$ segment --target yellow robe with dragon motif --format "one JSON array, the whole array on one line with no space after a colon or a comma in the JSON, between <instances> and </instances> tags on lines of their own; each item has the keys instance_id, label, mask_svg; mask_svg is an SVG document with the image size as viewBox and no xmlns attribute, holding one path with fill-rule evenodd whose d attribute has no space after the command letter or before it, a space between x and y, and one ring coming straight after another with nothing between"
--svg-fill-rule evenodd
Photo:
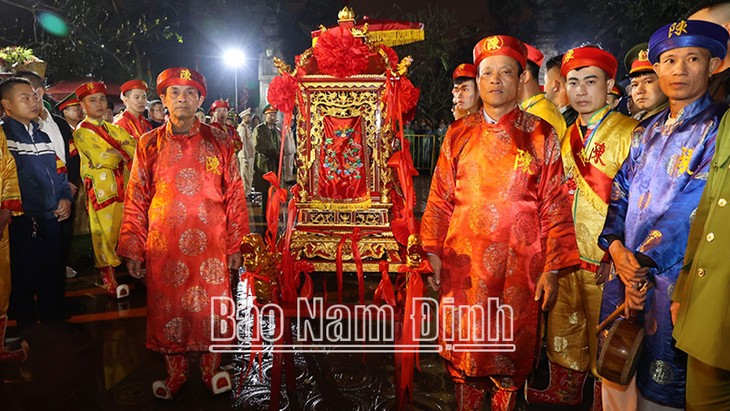
<instances>
[{"instance_id":1,"label":"yellow robe with dragon motif","mask_svg":"<svg viewBox=\"0 0 730 411\"><path fill-rule=\"evenodd\" d=\"M566 177L573 200L572 208L576 234L581 261L581 269L561 276L559 280L558 301L549 314L547 329L547 351L550 361L563 367L579 371L586 371L590 368L596 376L597 340L595 330L600 312L602 286L595 284L595 271L604 254L597 242L605 221L608 205L589 185L578 170L571 145L571 134L574 128L581 126L581 117L568 129L562 139L562 156ZM638 121L617 112L611 111L607 106L592 116L588 123L587 141L583 138L584 143L582 157L612 180L629 152L633 131Z\"/></svg>"},{"instance_id":2,"label":"yellow robe with dragon motif","mask_svg":"<svg viewBox=\"0 0 730 411\"><path fill-rule=\"evenodd\" d=\"M81 157L81 175L86 189L89 218L96 268L121 265L121 261L116 252L117 244L123 215L124 189L136 147L136 140L120 127L107 122L94 120L87 117L74 131L74 142ZM120 149L116 148L94 131L84 127L86 121L92 126L104 128Z\"/></svg>"}]
</instances>

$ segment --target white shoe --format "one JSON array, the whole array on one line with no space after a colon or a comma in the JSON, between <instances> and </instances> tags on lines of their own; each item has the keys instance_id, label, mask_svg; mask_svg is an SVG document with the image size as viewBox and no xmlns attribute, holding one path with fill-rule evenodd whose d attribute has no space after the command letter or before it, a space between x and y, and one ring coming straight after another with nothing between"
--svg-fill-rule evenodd
<instances>
[{"instance_id":1,"label":"white shoe","mask_svg":"<svg viewBox=\"0 0 730 411\"><path fill-rule=\"evenodd\" d=\"M152 385L153 395L157 398L167 400L171 400L172 396L170 391L166 383L162 380L155 380Z\"/></svg>"},{"instance_id":2,"label":"white shoe","mask_svg":"<svg viewBox=\"0 0 730 411\"><path fill-rule=\"evenodd\" d=\"M211 390L214 395L220 394L229 391L231 391L232 387L230 375L227 371L220 371L214 375L211 380Z\"/></svg>"},{"instance_id":3,"label":"white shoe","mask_svg":"<svg viewBox=\"0 0 730 411\"><path fill-rule=\"evenodd\" d=\"M129 288L127 284L121 284L123 285L118 285L116 289L116 293L117 299L120 299L128 296L129 294Z\"/></svg>"},{"instance_id":4,"label":"white shoe","mask_svg":"<svg viewBox=\"0 0 730 411\"><path fill-rule=\"evenodd\" d=\"M76 277L78 274L78 272L71 267L70 266L66 266L66 270L65 275L67 279L71 279Z\"/></svg>"}]
</instances>

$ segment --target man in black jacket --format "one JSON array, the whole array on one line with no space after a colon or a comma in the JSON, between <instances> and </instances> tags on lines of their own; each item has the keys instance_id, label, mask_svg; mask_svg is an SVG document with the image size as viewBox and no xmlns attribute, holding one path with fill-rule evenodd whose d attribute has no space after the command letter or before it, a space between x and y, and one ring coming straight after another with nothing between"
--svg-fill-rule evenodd
<instances>
[{"instance_id":1,"label":"man in black jacket","mask_svg":"<svg viewBox=\"0 0 730 411\"><path fill-rule=\"evenodd\" d=\"M61 168L49 137L45 132L41 131L37 122L40 98L27 79L12 77L0 83L0 102L5 112L4 122L2 126L7 137L8 147L16 162L23 209L23 215L13 217L9 227L11 271L11 282L10 313L17 321L20 328L35 324L35 307L37 306L40 321L46 322L63 321L63 303L62 222L70 217L72 199L66 174Z\"/></svg>"},{"instance_id":2,"label":"man in black jacket","mask_svg":"<svg viewBox=\"0 0 730 411\"><path fill-rule=\"evenodd\" d=\"M39 104L39 110L37 122L40 130L48 135L54 150L59 159L65 163L71 195L75 197L81 184L80 171L80 159L77 153L72 154L69 146L73 139L73 131L65 119L49 112L43 104ZM69 255L73 232L73 221L75 216L74 207L72 207L72 212L70 217L61 223L63 247L62 252L62 258L65 263ZM15 73L15 77L26 78L29 82L41 100L45 95L45 81L37 73L30 71L20 71ZM67 277L72 277L76 275L76 271L67 268Z\"/></svg>"}]
</instances>

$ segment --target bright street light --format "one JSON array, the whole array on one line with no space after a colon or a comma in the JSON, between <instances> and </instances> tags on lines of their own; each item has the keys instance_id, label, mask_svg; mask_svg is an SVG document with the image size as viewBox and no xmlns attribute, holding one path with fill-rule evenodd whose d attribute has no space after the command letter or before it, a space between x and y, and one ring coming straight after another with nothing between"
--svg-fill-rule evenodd
<instances>
[{"instance_id":1,"label":"bright street light","mask_svg":"<svg viewBox=\"0 0 730 411\"><path fill-rule=\"evenodd\" d=\"M232 49L227 49L224 53L223 57L226 65L232 68L238 68L242 66L246 57L243 51L235 48L230 48Z\"/></svg>"},{"instance_id":2,"label":"bright street light","mask_svg":"<svg viewBox=\"0 0 730 411\"><path fill-rule=\"evenodd\" d=\"M234 105L237 115L238 113L238 83L237 79L238 75L238 69L244 64L245 56L244 52L242 50L235 48L230 48L225 51L223 57L224 61L226 65L234 70L234 78L235 98Z\"/></svg>"}]
</instances>

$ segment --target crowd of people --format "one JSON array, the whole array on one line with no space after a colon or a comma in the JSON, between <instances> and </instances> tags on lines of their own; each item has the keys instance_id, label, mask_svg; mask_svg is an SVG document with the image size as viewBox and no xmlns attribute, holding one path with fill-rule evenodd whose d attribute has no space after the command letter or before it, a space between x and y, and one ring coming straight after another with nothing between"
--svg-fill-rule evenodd
<instances>
[{"instance_id":1,"label":"crowd of people","mask_svg":"<svg viewBox=\"0 0 730 411\"><path fill-rule=\"evenodd\" d=\"M476 337L498 325L456 309L453 321L440 323L439 337L448 375L453 379L458 410L479 410L487 398L493 410L513 410L522 389L529 404L576 405L584 403L584 384L591 383L595 410L717 410L730 408L730 355L723 344L730 333L730 272L722 260L730 155L730 124L727 116L730 70L729 43L730 2L718 2L658 29L647 41L627 51L624 61L629 78L625 93L616 88L619 59L599 46L588 43L547 59L537 48L507 34L485 37L474 46L472 63L461 64L453 71L453 124L441 119L437 128L424 119L404 126L405 135L436 135L414 149L427 154L440 147L420 232L434 273L426 279L444 304L486 307L494 298L511 307L515 352L455 351L453 343L480 344ZM136 78L121 85L122 114L113 115L103 82L88 81L58 103L49 104L43 78L32 72L18 72L0 83L0 104L3 114L0 144L0 361L23 361L29 345L21 339L6 346L4 333L8 315L17 321L18 329L64 321L63 288L74 221L85 221L91 235L96 269L110 298L125 298L131 291L115 277L124 260L129 275L147 282L147 347L164 355L168 376L152 385L155 397L172 399L188 379L188 352L199 352L202 379L214 395L231 389L230 375L220 369L220 355L207 351L211 336L211 296L231 296L230 271L241 266L240 240L248 231L247 195L261 190L266 210L268 184L263 175L282 168L282 182L294 183L295 143L291 133L280 134L275 107L265 106L261 124L250 108L238 113L224 100L214 100L205 112L206 77L190 68L168 68L157 76L155 91L160 100L148 101L148 84ZM626 385L600 377L598 359L601 346L609 343L606 332L596 333L598 324L619 310L638 317L646 335L634 377ZM549 385L534 385L535 347L545 339Z\"/></svg>"},{"instance_id":2,"label":"crowd of people","mask_svg":"<svg viewBox=\"0 0 730 411\"><path fill-rule=\"evenodd\" d=\"M76 219L79 227L85 225L92 241L94 263L106 292L115 300L129 296L128 284L117 284L116 273L125 258L127 271L135 278L146 279L148 302L148 326L147 347L164 354L169 378L154 382L153 391L158 398L171 399L187 379L186 351L203 351L200 364L203 379L214 395L231 389L230 375L220 369L220 355L206 352L210 342L210 296L231 296L230 271L241 267L240 241L250 229L245 195L253 191L254 157L272 157L269 170L254 169L258 173L277 169L279 141L275 109L265 108L266 123L251 130L251 109L243 110L239 127L236 114L223 99L211 103L209 124L197 118L207 92L205 78L194 70L174 67L158 75L156 92L160 99L147 102L148 85L142 80L131 80L121 85L121 98L125 110L113 117L104 82L86 81L70 95L55 104L45 95L44 79L34 72L17 72L0 82L0 99L3 114L0 134L2 167L0 213L3 233L0 248L0 361L25 361L30 345L21 337L38 323L57 324L65 322L64 280L75 271L66 266ZM269 131L276 155L255 145ZM6 347L5 332L8 316L16 321L16 332ZM43 258L38 258L37 250L44 250Z\"/></svg>"}]
</instances>

